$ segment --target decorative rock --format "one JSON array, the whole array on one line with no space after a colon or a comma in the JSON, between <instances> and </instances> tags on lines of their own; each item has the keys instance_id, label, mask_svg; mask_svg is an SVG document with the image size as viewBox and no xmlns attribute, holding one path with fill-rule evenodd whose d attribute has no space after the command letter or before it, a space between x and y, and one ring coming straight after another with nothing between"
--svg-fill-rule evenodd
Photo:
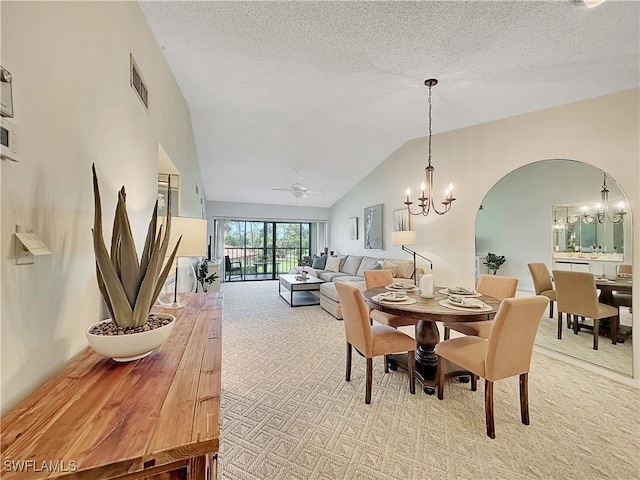
<instances>
[{"instance_id":1,"label":"decorative rock","mask_svg":"<svg viewBox=\"0 0 640 480\"><path fill-rule=\"evenodd\" d=\"M91 329L89 333L96 335L104 335L108 336L117 335L124 335L138 333L145 331L153 330L169 324L172 320L164 317L157 317L153 314L150 314L148 320L144 325L137 327L129 327L121 328L111 320L111 321L98 324Z\"/></svg>"}]
</instances>

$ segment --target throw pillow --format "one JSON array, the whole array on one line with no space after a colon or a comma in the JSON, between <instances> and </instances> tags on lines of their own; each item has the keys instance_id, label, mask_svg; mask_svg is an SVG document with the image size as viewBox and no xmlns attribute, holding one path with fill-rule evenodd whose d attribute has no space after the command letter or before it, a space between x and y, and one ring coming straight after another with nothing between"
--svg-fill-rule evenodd
<instances>
[{"instance_id":1,"label":"throw pillow","mask_svg":"<svg viewBox=\"0 0 640 480\"><path fill-rule=\"evenodd\" d=\"M325 256L318 257L314 257L312 264L312 269L324 270L326 265L327 259L328 258L325 254Z\"/></svg>"},{"instance_id":2,"label":"throw pillow","mask_svg":"<svg viewBox=\"0 0 640 480\"><path fill-rule=\"evenodd\" d=\"M402 278L413 278L413 261L400 261L396 261L399 268L398 270L397 277Z\"/></svg>"},{"instance_id":3,"label":"throw pillow","mask_svg":"<svg viewBox=\"0 0 640 480\"><path fill-rule=\"evenodd\" d=\"M335 257L329 257L326 262L325 269L326 271L330 271L338 273L340 270L340 265L342 258L343 257L337 257L333 256Z\"/></svg>"},{"instance_id":4,"label":"throw pillow","mask_svg":"<svg viewBox=\"0 0 640 480\"><path fill-rule=\"evenodd\" d=\"M392 275L394 278L398 276L399 270L399 265L396 264L387 260L384 260L382 264L382 269L389 270L391 271Z\"/></svg>"},{"instance_id":5,"label":"throw pillow","mask_svg":"<svg viewBox=\"0 0 640 480\"><path fill-rule=\"evenodd\" d=\"M384 267L382 267L382 262L378 261L380 262L376 262L375 265L369 270L380 270Z\"/></svg>"}]
</instances>

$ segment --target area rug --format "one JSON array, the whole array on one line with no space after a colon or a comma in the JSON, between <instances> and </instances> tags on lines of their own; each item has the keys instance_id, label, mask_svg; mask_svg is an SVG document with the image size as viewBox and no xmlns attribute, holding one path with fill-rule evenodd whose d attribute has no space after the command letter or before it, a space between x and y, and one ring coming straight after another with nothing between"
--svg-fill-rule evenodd
<instances>
[{"instance_id":1,"label":"area rug","mask_svg":"<svg viewBox=\"0 0 640 480\"><path fill-rule=\"evenodd\" d=\"M418 389L415 395L409 394L407 374L399 371L385 374L381 359L374 359L372 403L365 405L364 358L354 354L352 381L344 381L345 349L343 324L317 306L291 308L278 295L278 282L224 283L224 296L221 445L219 459L220 475L223 480L306 479L623 479L640 479L640 397L637 389L535 352L529 377L530 427L520 423L518 377L496 382L494 390L496 437L493 441L485 434L484 383L479 381L477 392L452 378L447 384L442 402Z\"/></svg>"}]
</instances>

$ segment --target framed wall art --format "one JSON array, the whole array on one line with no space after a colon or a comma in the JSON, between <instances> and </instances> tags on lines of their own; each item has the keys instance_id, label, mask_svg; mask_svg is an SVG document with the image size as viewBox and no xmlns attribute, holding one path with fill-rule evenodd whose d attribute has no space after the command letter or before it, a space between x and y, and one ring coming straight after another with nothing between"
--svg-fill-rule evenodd
<instances>
[{"instance_id":1,"label":"framed wall art","mask_svg":"<svg viewBox=\"0 0 640 480\"><path fill-rule=\"evenodd\" d=\"M383 204L373 206L364 208L364 248L366 249L383 250Z\"/></svg>"},{"instance_id":2,"label":"framed wall art","mask_svg":"<svg viewBox=\"0 0 640 480\"><path fill-rule=\"evenodd\" d=\"M349 239L352 240L358 240L358 217L350 217L348 220L348 225Z\"/></svg>"},{"instance_id":3,"label":"framed wall art","mask_svg":"<svg viewBox=\"0 0 640 480\"><path fill-rule=\"evenodd\" d=\"M402 209L394 210L393 215L393 231L406 231L410 230L410 217L407 208Z\"/></svg>"}]
</instances>

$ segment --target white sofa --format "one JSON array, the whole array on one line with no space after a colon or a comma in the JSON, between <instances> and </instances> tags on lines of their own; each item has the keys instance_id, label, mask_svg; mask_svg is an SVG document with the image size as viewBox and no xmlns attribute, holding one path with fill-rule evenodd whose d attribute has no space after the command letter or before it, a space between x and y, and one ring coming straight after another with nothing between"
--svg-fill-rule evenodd
<instances>
[{"instance_id":1,"label":"white sofa","mask_svg":"<svg viewBox=\"0 0 640 480\"><path fill-rule=\"evenodd\" d=\"M363 291L365 290L364 271L383 268L391 270L394 278L413 279L413 262L409 260L350 255L340 256L339 266L333 270L320 270L309 267L299 267L293 271L306 270L309 274L326 281L320 287L320 306L338 319L343 318L334 282L349 282L357 286ZM420 275L424 271L418 268L415 274ZM333 264L337 263L334 256Z\"/></svg>"}]
</instances>

